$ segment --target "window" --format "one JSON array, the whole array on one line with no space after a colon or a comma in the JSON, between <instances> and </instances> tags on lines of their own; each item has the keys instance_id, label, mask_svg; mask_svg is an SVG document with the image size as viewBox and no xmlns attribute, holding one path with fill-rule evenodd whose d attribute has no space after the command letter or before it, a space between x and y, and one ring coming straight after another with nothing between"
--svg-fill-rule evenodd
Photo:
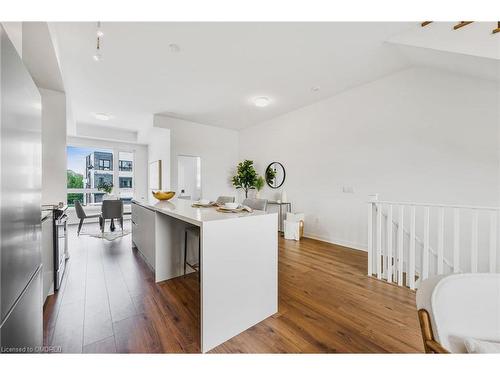
<instances>
[{"instance_id":1,"label":"window","mask_svg":"<svg viewBox=\"0 0 500 375\"><path fill-rule=\"evenodd\" d=\"M102 170L109 170L110 168L110 162L111 161L107 160L100 159L99 162L99 169Z\"/></svg>"},{"instance_id":2,"label":"window","mask_svg":"<svg viewBox=\"0 0 500 375\"><path fill-rule=\"evenodd\" d=\"M93 187L98 189L100 185L105 184L103 183L113 184L113 174L107 173L96 173L95 172L94 177L92 180L94 181L94 185Z\"/></svg>"},{"instance_id":3,"label":"window","mask_svg":"<svg viewBox=\"0 0 500 375\"><path fill-rule=\"evenodd\" d=\"M68 146L67 151L68 158L67 162L68 166L67 173L67 186L68 190L67 199L68 205L72 206L76 200L80 201L83 205L92 204L100 204L106 193L102 188L102 184L110 184L113 186L111 194L122 200L125 204L129 204L133 198L134 189L133 174L134 153L121 151L110 149L102 149L90 147L82 147ZM114 171L114 164L114 160L118 160L118 170Z\"/></svg>"},{"instance_id":4,"label":"window","mask_svg":"<svg viewBox=\"0 0 500 375\"><path fill-rule=\"evenodd\" d=\"M67 202L69 206L73 206L76 200L80 201L83 205L102 202L102 198L106 192L98 189L99 185L105 182L113 184L114 177L113 170L113 150L99 149L88 147L81 147L67 146L67 187L68 191L67 198Z\"/></svg>"},{"instance_id":5,"label":"window","mask_svg":"<svg viewBox=\"0 0 500 375\"><path fill-rule=\"evenodd\" d=\"M134 186L133 177L134 179L133 172L134 153L130 152L119 152L118 155L118 177L119 195L121 200L126 204L130 204L133 197L133 190Z\"/></svg>"},{"instance_id":6,"label":"window","mask_svg":"<svg viewBox=\"0 0 500 375\"><path fill-rule=\"evenodd\" d=\"M132 161L124 160L119 160L119 170L122 171L131 172L132 170Z\"/></svg>"},{"instance_id":7,"label":"window","mask_svg":"<svg viewBox=\"0 0 500 375\"><path fill-rule=\"evenodd\" d=\"M119 177L119 184L120 188L128 188L128 189L132 188L132 178L130 177Z\"/></svg>"}]
</instances>

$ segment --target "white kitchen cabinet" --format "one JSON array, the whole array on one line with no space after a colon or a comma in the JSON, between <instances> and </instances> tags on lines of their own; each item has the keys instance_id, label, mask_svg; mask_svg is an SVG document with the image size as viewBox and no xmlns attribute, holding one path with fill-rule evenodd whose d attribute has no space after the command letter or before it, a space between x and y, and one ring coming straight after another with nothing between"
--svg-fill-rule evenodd
<instances>
[{"instance_id":1,"label":"white kitchen cabinet","mask_svg":"<svg viewBox=\"0 0 500 375\"><path fill-rule=\"evenodd\" d=\"M45 301L48 295L54 294L54 260L53 227L53 221L52 212L50 212L47 217L44 218L41 223L42 233L42 253L43 275L43 301Z\"/></svg>"},{"instance_id":2,"label":"white kitchen cabinet","mask_svg":"<svg viewBox=\"0 0 500 375\"><path fill-rule=\"evenodd\" d=\"M143 256L148 264L155 270L155 212L149 209L136 204L132 202L131 220L132 218L132 241Z\"/></svg>"},{"instance_id":3,"label":"white kitchen cabinet","mask_svg":"<svg viewBox=\"0 0 500 375\"><path fill-rule=\"evenodd\" d=\"M200 343L202 352L206 352L270 316L278 312L278 214L262 211L227 213L220 212L214 207L204 208L192 207L192 201L175 198L169 201L133 201L135 237L141 251L147 257L151 244L156 248L151 252L155 254L155 281L160 282L184 275L184 245L186 228L198 228L200 235L199 245L200 267L199 279L200 291Z\"/></svg>"}]
</instances>

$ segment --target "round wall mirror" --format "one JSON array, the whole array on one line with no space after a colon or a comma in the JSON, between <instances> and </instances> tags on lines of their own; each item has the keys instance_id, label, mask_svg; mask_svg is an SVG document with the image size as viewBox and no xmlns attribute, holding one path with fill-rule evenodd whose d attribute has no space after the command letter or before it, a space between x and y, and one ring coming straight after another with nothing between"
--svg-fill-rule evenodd
<instances>
[{"instance_id":1,"label":"round wall mirror","mask_svg":"<svg viewBox=\"0 0 500 375\"><path fill-rule=\"evenodd\" d=\"M267 183L271 188L276 189L282 186L285 180L286 175L285 170L282 164L278 162L271 162L266 169L265 177Z\"/></svg>"}]
</instances>

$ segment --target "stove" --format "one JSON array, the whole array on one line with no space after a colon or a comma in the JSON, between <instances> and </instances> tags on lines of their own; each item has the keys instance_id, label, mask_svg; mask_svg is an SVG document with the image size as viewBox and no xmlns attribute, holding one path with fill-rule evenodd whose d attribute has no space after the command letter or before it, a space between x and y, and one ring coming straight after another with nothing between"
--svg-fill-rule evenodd
<instances>
[{"instance_id":1,"label":"stove","mask_svg":"<svg viewBox=\"0 0 500 375\"><path fill-rule=\"evenodd\" d=\"M66 262L69 257L68 248L67 225L67 220L68 218L66 213L68 206L66 205L43 205L42 210L51 210L53 214L53 226L54 266L54 290L57 291L61 287L66 267Z\"/></svg>"}]
</instances>

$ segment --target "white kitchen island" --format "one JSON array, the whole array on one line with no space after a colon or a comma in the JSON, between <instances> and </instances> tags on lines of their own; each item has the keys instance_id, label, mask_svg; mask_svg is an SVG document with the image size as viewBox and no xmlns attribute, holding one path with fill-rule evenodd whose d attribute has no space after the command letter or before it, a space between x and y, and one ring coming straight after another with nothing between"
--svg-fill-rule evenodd
<instances>
[{"instance_id":1,"label":"white kitchen island","mask_svg":"<svg viewBox=\"0 0 500 375\"><path fill-rule=\"evenodd\" d=\"M261 211L250 213L222 213L213 208L192 208L192 201L177 199L165 201L143 201L133 200L132 205L132 240L155 272L155 280L158 282L181 276L184 272L184 229L189 226L199 227L200 235L200 307L201 351L206 352L275 313L278 309L278 224L277 213L268 213Z\"/></svg>"}]
</instances>

